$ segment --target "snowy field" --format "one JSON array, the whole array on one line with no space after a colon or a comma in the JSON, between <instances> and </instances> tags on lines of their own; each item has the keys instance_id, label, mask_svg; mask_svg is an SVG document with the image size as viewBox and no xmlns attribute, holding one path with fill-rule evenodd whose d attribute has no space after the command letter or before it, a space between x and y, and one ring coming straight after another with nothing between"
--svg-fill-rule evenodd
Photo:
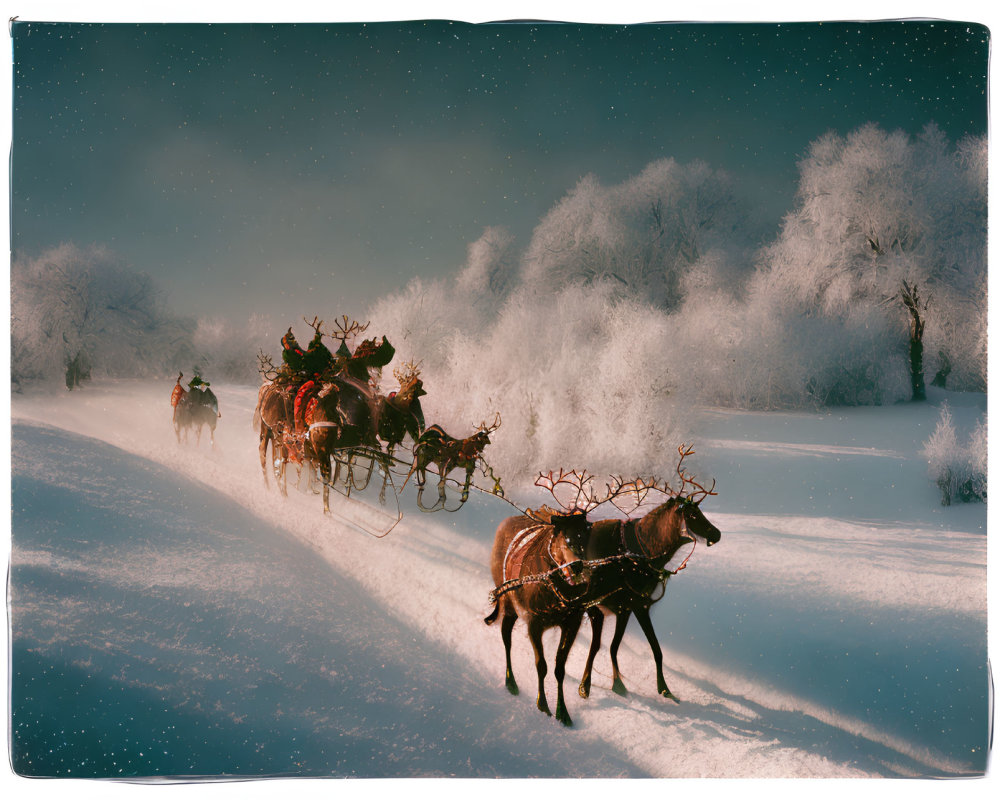
<instances>
[{"instance_id":1,"label":"snowy field","mask_svg":"<svg viewBox=\"0 0 1000 800\"><path fill-rule=\"evenodd\" d=\"M503 684L503 649L497 628L486 627L489 552L495 527L512 509L498 499L477 493L458 513L421 514L409 488L400 503L406 517L382 540L322 517L320 497L291 489L287 498L264 486L250 424L256 389L215 385L222 412L215 447L176 444L170 424L170 383L107 382L77 392L16 396L12 400L11 708L14 769L24 775L124 778L138 776L579 777L956 777L981 775L987 764L986 509L982 504L942 507L919 452L937 422L940 393L929 404L805 413L703 412L697 446L697 475L717 478L719 494L702 507L724 535L711 551L701 546L652 612L663 648L666 678L681 705L657 697L650 650L633 622L621 650L629 697L610 693L610 661L601 652L589 701L575 693L590 635L586 623L569 660L566 697L575 726L569 730L534 709L534 666L522 625L515 629L514 668L523 692L512 698ZM970 431L986 404L983 396L948 395L957 426ZM667 452L663 473L673 470L674 454Z\"/></svg>"}]
</instances>

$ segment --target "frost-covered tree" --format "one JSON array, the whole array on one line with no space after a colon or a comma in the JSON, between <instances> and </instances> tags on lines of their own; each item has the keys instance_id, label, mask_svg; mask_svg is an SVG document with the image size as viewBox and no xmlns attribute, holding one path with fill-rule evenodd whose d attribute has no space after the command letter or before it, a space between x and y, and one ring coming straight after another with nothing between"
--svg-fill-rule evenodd
<instances>
[{"instance_id":1,"label":"frost-covered tree","mask_svg":"<svg viewBox=\"0 0 1000 800\"><path fill-rule=\"evenodd\" d=\"M194 363L200 368L203 375L214 380L225 380L241 383L256 384L261 380L258 352L277 355L280 350L280 339L288 324L286 320L283 324L274 321L267 315L256 313L249 316L245 323L239 324L220 318L199 318L191 339L200 359Z\"/></svg>"},{"instance_id":2,"label":"frost-covered tree","mask_svg":"<svg viewBox=\"0 0 1000 800\"><path fill-rule=\"evenodd\" d=\"M698 274L701 284L728 286L737 281L750 262L746 211L737 197L730 176L699 161L683 166L671 158L651 162L641 173L616 186L603 187L592 174L584 178L541 220L524 255L523 282L528 290L542 293L573 282L590 283L608 281L624 292L666 309L677 307L684 296L688 276Z\"/></svg>"},{"instance_id":3,"label":"frost-covered tree","mask_svg":"<svg viewBox=\"0 0 1000 800\"><path fill-rule=\"evenodd\" d=\"M104 247L81 248L68 244L49 250L37 258L15 260L11 268L11 378L15 388L29 381L62 379L75 364L105 375L162 375L197 358L191 339L193 323L175 318L164 309L159 293L151 277L131 270Z\"/></svg>"},{"instance_id":4,"label":"frost-covered tree","mask_svg":"<svg viewBox=\"0 0 1000 800\"><path fill-rule=\"evenodd\" d=\"M967 378L964 388L978 388L975 373L983 380L985 363L970 345L968 327L977 323L984 313L986 225L985 139L966 139L953 149L936 126L930 125L915 139L900 131L887 133L875 125L865 125L845 137L830 132L815 142L801 163L797 207L785 218L779 239L764 251L761 261L773 287L806 312L836 317L862 306L880 307L899 320L901 330L908 329L913 397L923 396L923 346L929 338L932 358L960 362Z\"/></svg>"},{"instance_id":5,"label":"frost-covered tree","mask_svg":"<svg viewBox=\"0 0 1000 800\"><path fill-rule=\"evenodd\" d=\"M464 300L481 311L494 308L509 292L513 287L516 276L518 257L515 247L515 238L504 228L488 227L479 239L468 247L466 265L457 275L456 288Z\"/></svg>"}]
</instances>

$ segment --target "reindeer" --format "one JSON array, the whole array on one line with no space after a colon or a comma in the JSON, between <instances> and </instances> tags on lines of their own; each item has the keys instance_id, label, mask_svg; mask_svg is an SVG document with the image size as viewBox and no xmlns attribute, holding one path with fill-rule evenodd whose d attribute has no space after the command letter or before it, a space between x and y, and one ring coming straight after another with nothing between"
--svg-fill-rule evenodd
<instances>
[{"instance_id":1,"label":"reindeer","mask_svg":"<svg viewBox=\"0 0 1000 800\"><path fill-rule=\"evenodd\" d=\"M419 365L407 361L402 367L397 367L392 371L400 386L399 391L380 398L378 418L378 438L385 443L387 456L391 459L393 451L408 434L415 443L425 430L424 418L419 399L426 394L420 376Z\"/></svg>"},{"instance_id":2,"label":"reindeer","mask_svg":"<svg viewBox=\"0 0 1000 800\"><path fill-rule=\"evenodd\" d=\"M605 614L615 614L616 624L610 648L613 676L612 690L623 697L627 694L618 665L618 653L630 616L635 616L650 646L656 669L657 693L679 704L679 699L670 691L663 675L662 652L650 618L650 606L662 598L671 573L664 569L676 552L671 540L656 540L648 536L649 525L615 520L600 520L592 524L587 543L587 557L596 557L622 545L643 555L642 559L623 561L621 565L620 586L587 610L592 630L591 645L579 688L580 697L589 697L593 664L600 647ZM662 509L674 523L683 527L681 535L684 541L695 543L700 536L710 546L720 539L719 531L703 515L699 506L707 497L716 495L715 480L707 490L683 469L683 460L695 451L682 445L678 450L680 457L676 470L681 482L679 490L673 491L667 484L659 485L654 481L647 482L638 489L651 489L674 496L647 517ZM686 567L686 559L675 572Z\"/></svg>"},{"instance_id":3,"label":"reindeer","mask_svg":"<svg viewBox=\"0 0 1000 800\"><path fill-rule=\"evenodd\" d=\"M497 411L493 424L487 426L484 420L472 436L460 440L449 435L437 424L428 427L419 437L413 447L414 461L406 480L416 472L418 488L418 503L422 510L431 511L445 507L445 484L449 473L455 469L464 469L466 473L461 495L462 504L468 499L474 470L485 448L490 442L489 435L500 427L501 417ZM433 507L424 507L422 498L427 469L432 463L439 473L438 500Z\"/></svg>"},{"instance_id":4,"label":"reindeer","mask_svg":"<svg viewBox=\"0 0 1000 800\"><path fill-rule=\"evenodd\" d=\"M489 597L495 608L484 621L489 625L502 617L501 634L506 656L506 686L513 695L519 693L511 665L511 633L519 616L528 622L528 636L534 649L538 684L537 708L550 714L543 683L547 672L541 637L546 629L557 626L562 630L554 667L558 690L556 718L566 725L572 724L562 695L566 660L585 612L606 602L618 607L615 598L634 594L630 581L655 577L657 585L666 573L665 566L683 544L700 537L711 547L722 535L701 513L697 503L655 480L616 480L599 499L591 489L592 475L559 469L559 474L539 475L535 485L548 489L565 512L530 512L504 520L497 529L491 557L491 571L495 586ZM634 494L637 508L648 491L655 489L673 496L638 520L603 525L598 531L586 520L587 514L608 501L622 509L617 501ZM586 674L588 693L590 668L600 642L597 627ZM563 501L557 492L568 489L575 494L568 503Z\"/></svg>"}]
</instances>

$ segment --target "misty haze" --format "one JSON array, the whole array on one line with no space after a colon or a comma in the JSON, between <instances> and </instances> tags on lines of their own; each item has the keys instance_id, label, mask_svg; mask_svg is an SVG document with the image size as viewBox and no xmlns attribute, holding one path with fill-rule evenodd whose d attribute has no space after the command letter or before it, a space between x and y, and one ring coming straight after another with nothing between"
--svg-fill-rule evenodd
<instances>
[{"instance_id":1,"label":"misty haze","mask_svg":"<svg viewBox=\"0 0 1000 800\"><path fill-rule=\"evenodd\" d=\"M10 569L12 763L18 775L68 777L959 777L985 774L989 723L986 632L987 242L986 28L962 22L610 26L426 23L358 25L107 26L13 22L15 85L12 169L11 361L13 527ZM579 690L593 633L589 611L610 607L587 586L635 550L596 557L597 519L642 518L665 499L700 510L721 535L717 543L685 516L684 543L655 564L658 589L643 601L663 651L664 692L641 625L629 625L618 654L625 692L609 659L614 617L609 615L589 692ZM494 534L505 517L563 501L537 477L572 471L605 488L654 486L646 507L570 505L533 523L573 555L551 565L572 587L561 591L545 569L504 587L490 571ZM581 628L566 660L566 710L539 714L527 599L539 582ZM517 598L511 665L521 693L511 696L501 632L482 623L504 592ZM202 380L214 398L205 431L174 423ZM555 711L558 627L544 633L548 699ZM300 368L321 343L322 367Z\"/></svg>"}]
</instances>

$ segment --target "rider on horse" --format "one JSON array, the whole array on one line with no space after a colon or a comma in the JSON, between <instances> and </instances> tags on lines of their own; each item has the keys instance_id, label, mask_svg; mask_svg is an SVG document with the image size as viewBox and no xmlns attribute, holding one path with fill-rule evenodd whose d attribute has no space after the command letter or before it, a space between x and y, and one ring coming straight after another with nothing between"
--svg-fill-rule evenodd
<instances>
[{"instance_id":1,"label":"rider on horse","mask_svg":"<svg viewBox=\"0 0 1000 800\"><path fill-rule=\"evenodd\" d=\"M203 380L200 374L200 370L196 367L194 371L194 375L188 385L187 402L193 405L203 405L213 409L218 414L218 402L214 394L210 389L210 383Z\"/></svg>"}]
</instances>

